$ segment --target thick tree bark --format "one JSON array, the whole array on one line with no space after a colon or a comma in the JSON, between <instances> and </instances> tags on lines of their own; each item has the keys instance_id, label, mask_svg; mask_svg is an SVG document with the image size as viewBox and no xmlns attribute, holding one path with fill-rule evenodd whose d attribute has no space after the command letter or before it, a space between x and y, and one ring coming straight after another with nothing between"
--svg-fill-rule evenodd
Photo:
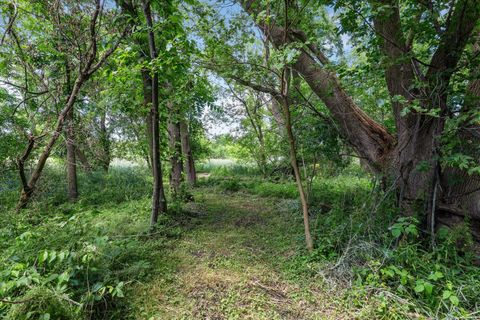
<instances>
[{"instance_id":1,"label":"thick tree bark","mask_svg":"<svg viewBox=\"0 0 480 320\"><path fill-rule=\"evenodd\" d=\"M152 167L154 182L153 188L152 203L151 226L156 225L160 213L165 213L167 209L167 205L163 185L163 181L160 156L160 145L159 141L160 137L159 130L159 116L158 75L155 71L153 74L151 86L152 100L151 106L152 132ZM149 2L142 1L142 6L148 28L148 40L151 61L157 59L157 54L153 29L153 24L150 6Z\"/></svg>"},{"instance_id":2,"label":"thick tree bark","mask_svg":"<svg viewBox=\"0 0 480 320\"><path fill-rule=\"evenodd\" d=\"M184 166L187 179L187 183L192 186L196 184L197 181L195 164L193 155L190 143L190 136L187 123L185 119L180 120L180 128L181 144L183 156L185 160L185 164Z\"/></svg>"},{"instance_id":3,"label":"thick tree bark","mask_svg":"<svg viewBox=\"0 0 480 320\"><path fill-rule=\"evenodd\" d=\"M441 146L440 138L443 133L445 120L449 115L447 100L449 83L464 49L480 16L480 6L478 2L466 0L458 1L452 9L446 29L440 36L440 43L429 64L429 68L425 76L421 73L418 61L413 58L408 44L403 37L398 2L394 0L382 0L384 15L375 18L375 28L383 44L382 49L389 61L385 76L391 96L403 96L406 102L402 103L396 99L392 101L397 128L398 144L395 151L393 166L393 174L397 177L400 190L399 198L404 213L410 214L427 210L427 226L433 234L436 225L435 220L445 225L452 226L459 222L467 211L473 220L473 233L480 241L478 225L480 200L477 194L468 191L478 184L478 176L469 176L461 170L450 168L441 168L439 161ZM415 100L420 101L423 108L429 111L437 107L440 111L440 116L430 116L424 113L413 111L401 117L402 110ZM416 81L423 82L424 86L419 88L412 85ZM452 182L457 192L457 197L452 197ZM457 206L456 214L452 204L453 198ZM470 141L475 140L480 142L478 138L470 137ZM420 208L414 204L423 204ZM465 193L469 194L465 197L461 197Z\"/></svg>"},{"instance_id":4,"label":"thick tree bark","mask_svg":"<svg viewBox=\"0 0 480 320\"><path fill-rule=\"evenodd\" d=\"M463 222L465 217L469 217L471 226L472 233L477 242L480 242L480 177L477 175L470 175L462 169L448 167L443 169L440 182L441 188L440 196L442 201L438 207L437 217L440 224L451 226ZM461 138L461 144L458 148L457 152L471 156L475 159L477 167L480 163L480 125L474 116L480 109L480 81L478 78L480 72L474 69L473 80L468 87L464 105L461 110L461 114L467 116L466 120L459 129L459 134ZM477 47L477 52L480 52L480 47Z\"/></svg>"},{"instance_id":5,"label":"thick tree bark","mask_svg":"<svg viewBox=\"0 0 480 320\"><path fill-rule=\"evenodd\" d=\"M467 216L471 217L472 232L480 241L480 193L474 188L479 184L477 175L468 175L461 170L440 167L440 138L443 133L445 119L450 116L447 104L448 90L451 76L455 72L460 58L480 17L480 2L472 0L462 0L453 2L444 30L438 35L439 44L429 63L421 62L414 58L410 51L413 34L407 39L403 36L399 10L398 0L371 0L372 6L382 6L374 20L375 31L382 44L382 48L387 60L385 75L388 88L391 96L397 131L395 138L359 108L342 88L336 76L324 67L329 61L313 44L306 43L306 37L301 30L290 30L286 37L284 28L271 21L268 25L260 21L258 25L265 35L274 46L280 47L287 42L300 42L305 44L298 58L292 66L304 79L313 91L325 104L330 111L341 133L361 157L366 159L372 169L377 173L394 175L399 191L399 198L404 215L416 212L432 212L434 216L429 216L431 230L435 230L435 220L452 220L446 225L453 225ZM431 116L424 112L413 111L402 117L402 110L410 105L415 100L420 101L421 107L427 110L439 108L440 112L439 116ZM253 15L260 9L253 0L240 1L244 9ZM428 70L424 75L421 70L420 63L429 66ZM479 136L471 136L471 141L480 142ZM460 180L452 190L451 183ZM403 101L397 100L398 96L404 97ZM423 86L412 86L420 82ZM470 134L479 131L471 130Z\"/></svg>"},{"instance_id":6,"label":"thick tree bark","mask_svg":"<svg viewBox=\"0 0 480 320\"><path fill-rule=\"evenodd\" d=\"M171 114L170 118L168 122L169 144L171 154L170 159L171 168L170 177L170 185L172 192L174 198L178 197L181 191L182 175L183 167L182 160L181 137L180 128L180 124L176 117L177 116L172 108L170 108Z\"/></svg>"}]
</instances>

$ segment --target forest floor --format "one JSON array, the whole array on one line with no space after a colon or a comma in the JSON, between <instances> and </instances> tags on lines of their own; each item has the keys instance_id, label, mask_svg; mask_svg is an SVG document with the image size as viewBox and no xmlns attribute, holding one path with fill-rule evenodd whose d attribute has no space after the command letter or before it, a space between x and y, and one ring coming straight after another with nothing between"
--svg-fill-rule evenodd
<instances>
[{"instance_id":1,"label":"forest floor","mask_svg":"<svg viewBox=\"0 0 480 320\"><path fill-rule=\"evenodd\" d=\"M184 226L181 238L175 241L167 252L158 252L159 258L167 262L167 266L158 271L158 276L146 282L135 285L132 294L136 308L133 312L140 319L187 319L332 319L351 318L344 305L340 305L341 298L318 277L318 270L312 270L311 274L296 275L295 265L289 265L287 261L299 251L299 245L303 245L301 220L288 209L292 200L284 200L264 198L249 194L238 193L226 194L203 189L196 192L196 203L189 207L195 216Z\"/></svg>"},{"instance_id":2,"label":"forest floor","mask_svg":"<svg viewBox=\"0 0 480 320\"><path fill-rule=\"evenodd\" d=\"M43 319L93 320L248 319L479 319L480 269L472 264L470 256L457 252L452 244L462 234L461 230L444 235L434 250L428 249L429 238L419 244L418 229L413 220L397 220L396 212L385 196L368 177L359 175L353 169L334 176L324 175L314 182L311 191L310 225L315 243L313 252L306 251L302 216L295 183L290 180L262 179L242 167L218 168L203 172L197 186L191 189L195 201L169 201L169 213L161 215L154 231L149 227L151 178L147 169L139 167L113 167L108 174L97 172L80 175L81 198L75 204L68 201L65 195L64 170L52 165L35 201L21 215L13 211L19 190L8 183L16 177L0 182L0 242L0 318L18 320ZM394 228L399 229L402 237L394 235Z\"/></svg>"}]
</instances>

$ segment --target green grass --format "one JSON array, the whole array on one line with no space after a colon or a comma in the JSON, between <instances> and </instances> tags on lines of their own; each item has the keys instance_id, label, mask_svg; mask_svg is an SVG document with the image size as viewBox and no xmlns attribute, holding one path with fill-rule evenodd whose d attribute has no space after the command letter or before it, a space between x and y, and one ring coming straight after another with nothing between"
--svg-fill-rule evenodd
<instances>
[{"instance_id":1,"label":"green grass","mask_svg":"<svg viewBox=\"0 0 480 320\"><path fill-rule=\"evenodd\" d=\"M18 214L13 211L17 194L6 188L8 179L3 179L1 196L7 200L0 215L0 299L21 302L16 304L0 301L0 317L11 319L46 319L46 312L53 319L340 319L474 318L478 311L480 272L471 262L471 256L451 245L463 234L462 230L446 233L437 239L437 247L433 250L428 249L428 239L422 241L420 227L412 220L399 221L391 197L372 187L371 180L350 168L339 176L321 176L314 182L311 195L311 226L316 248L311 254L305 250L302 217L295 184L290 180L263 180L251 174L250 169L224 169L222 174L203 178L193 192L195 202L170 207L177 209L161 217L158 227L149 235L150 193L151 180L147 169L136 167L115 167L107 174L100 172L80 176L81 199L75 204L66 202L63 168L50 165L32 207Z\"/></svg>"},{"instance_id":2,"label":"green grass","mask_svg":"<svg viewBox=\"0 0 480 320\"><path fill-rule=\"evenodd\" d=\"M219 178L221 177L236 176L246 176L250 177L259 176L260 174L258 167L253 164L239 164L234 161L227 159L211 159L197 164L197 173L208 173L211 177L215 177Z\"/></svg>"},{"instance_id":3,"label":"green grass","mask_svg":"<svg viewBox=\"0 0 480 320\"><path fill-rule=\"evenodd\" d=\"M242 194L219 194L212 188L196 190L197 203L194 210L201 214L192 220L193 227L178 240L172 250L173 260L180 262L173 281L166 281L163 275L159 274L154 280L140 284L133 289L134 295L138 299L134 304L138 308L134 313L138 314L137 319L153 318L158 319L238 318L263 319L282 319L286 317L309 319L321 318L323 314L333 316L336 312L334 301L328 303L327 291L319 287L321 283L311 281L311 273L306 270L296 270L294 276L290 267L285 267L287 262L304 253L303 236L301 217L295 213L285 209L287 200L268 199L251 196L247 202ZM304 281L295 281L299 277Z\"/></svg>"}]
</instances>

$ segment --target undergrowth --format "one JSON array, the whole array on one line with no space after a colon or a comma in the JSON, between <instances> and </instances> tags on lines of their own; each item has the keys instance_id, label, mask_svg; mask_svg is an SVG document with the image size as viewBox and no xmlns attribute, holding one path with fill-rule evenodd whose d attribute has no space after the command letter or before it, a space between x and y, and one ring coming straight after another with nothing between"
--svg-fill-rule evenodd
<instances>
[{"instance_id":1,"label":"undergrowth","mask_svg":"<svg viewBox=\"0 0 480 320\"><path fill-rule=\"evenodd\" d=\"M162 264L170 265L170 261L156 261L151 252L162 251L169 239L179 237L178 222L170 215L162 215L155 230L150 230L148 225L150 209L148 172L144 169L113 167L108 174L97 172L79 175L81 198L77 203L68 203L64 197L65 190L63 172L54 167L49 167L34 201L28 209L17 213L14 208L18 192L9 196L4 204L7 208L0 216L0 242L2 246L0 253L0 318L11 319L119 319L127 306L124 302L125 288L133 281L148 278Z\"/></svg>"},{"instance_id":2,"label":"undergrowth","mask_svg":"<svg viewBox=\"0 0 480 320\"><path fill-rule=\"evenodd\" d=\"M131 305L124 297L130 295L129 288L133 283L146 282L154 275L173 280L178 261L168 256L173 241L195 227L184 223L190 219L181 213L182 204L174 203L175 213L162 216L156 229L149 233L148 218L150 210L151 180L147 169L136 167L125 168L113 167L108 174L97 172L80 175L79 183L81 196L77 203L68 203L65 197L64 172L55 166L48 166L34 202L29 209L16 214L14 208L18 191L14 176L4 175L0 183L1 214L0 219L0 317L12 319L120 319L128 317ZM371 178L361 174L353 167L336 176L320 175L313 180L309 195L311 223L315 244L313 253L302 249L304 240L294 227L283 230L271 230L272 262L294 283L305 283L306 279L320 281L342 298L338 303L356 317L368 319L451 318L479 318L480 271L471 252L472 239L466 237L465 226L454 230L440 229L433 242L424 229L420 217L400 218L392 195L381 190ZM222 201L232 194L241 195L246 206L252 204L249 197L262 197L278 205L278 212L291 212L281 219L292 219L289 223L301 227L300 206L294 181L285 176L262 179L253 169L222 164L220 169L213 166L199 168L205 173L208 168L210 176L199 180L194 196L201 199L202 192L213 193ZM296 236L298 247L292 248L287 238ZM276 257L277 252L290 252L293 248L295 253ZM247 225L253 221L239 222L239 226Z\"/></svg>"},{"instance_id":3,"label":"undergrowth","mask_svg":"<svg viewBox=\"0 0 480 320\"><path fill-rule=\"evenodd\" d=\"M466 238L468 225L455 230L439 229L432 244L431 236L423 228L422 217L399 218L399 213L395 206L394 195L383 191L368 177L362 174L357 168L351 166L336 176L322 176L313 182L309 197L311 221L316 246L312 253L301 252L283 266L293 275L305 273L322 277L333 286L344 287L344 299L355 306L360 318L379 318L394 319L417 318L466 318L471 319L480 317L480 269L475 263L476 258L472 253L472 239ZM285 199L298 199L298 192L293 179L269 179L251 178L236 169L231 171L224 167L221 174L213 172L209 178L202 181L201 185L214 186L221 192L240 192ZM297 200L292 211L301 212L300 204Z\"/></svg>"}]
</instances>

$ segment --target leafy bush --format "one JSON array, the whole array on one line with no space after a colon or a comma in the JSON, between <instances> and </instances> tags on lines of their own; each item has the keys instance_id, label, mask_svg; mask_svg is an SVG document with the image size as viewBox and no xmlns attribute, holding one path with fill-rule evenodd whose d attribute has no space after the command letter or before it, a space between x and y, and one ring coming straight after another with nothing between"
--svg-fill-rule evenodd
<instances>
[{"instance_id":1,"label":"leafy bush","mask_svg":"<svg viewBox=\"0 0 480 320\"><path fill-rule=\"evenodd\" d=\"M225 180L221 183L220 187L223 191L228 192L237 192L242 189L243 185L236 180Z\"/></svg>"},{"instance_id":2,"label":"leafy bush","mask_svg":"<svg viewBox=\"0 0 480 320\"><path fill-rule=\"evenodd\" d=\"M349 292L349 299L357 301L359 308L367 297L377 300L378 307L374 314L393 315L397 318L401 319L411 314L425 314L435 318L442 314L447 317L464 317L478 309L477 303L480 299L480 293L477 289L480 285L480 270L473 265L472 257L457 250L458 233L445 230L438 233L436 246L432 249L427 239L420 237L419 221L412 217L401 217L392 224L388 233L378 234L376 239L377 243L371 246L362 259L356 260L352 266L353 290Z\"/></svg>"},{"instance_id":3,"label":"leafy bush","mask_svg":"<svg viewBox=\"0 0 480 320\"><path fill-rule=\"evenodd\" d=\"M121 312L125 287L132 280L149 276L153 264L150 252L161 250L165 238L179 233L171 226L171 215L162 215L152 237L147 233L150 210L147 176L140 168L132 169L113 168L109 174L98 172L81 176L81 200L77 203L60 202L61 194L65 193L62 187L55 186L56 179L63 179L61 169L49 167L44 177L45 181L32 206L18 214L12 208L0 213L0 242L2 246L0 253L0 318L15 319L53 319L116 318L112 312Z\"/></svg>"},{"instance_id":4,"label":"leafy bush","mask_svg":"<svg viewBox=\"0 0 480 320\"><path fill-rule=\"evenodd\" d=\"M63 297L61 293L57 293L48 287L35 287L35 288L28 290L22 299L21 303L15 303L6 315L5 319L18 320L25 320L36 319L43 320L56 319L73 320L78 319L78 313L75 308L70 305L68 301L68 297Z\"/></svg>"}]
</instances>

